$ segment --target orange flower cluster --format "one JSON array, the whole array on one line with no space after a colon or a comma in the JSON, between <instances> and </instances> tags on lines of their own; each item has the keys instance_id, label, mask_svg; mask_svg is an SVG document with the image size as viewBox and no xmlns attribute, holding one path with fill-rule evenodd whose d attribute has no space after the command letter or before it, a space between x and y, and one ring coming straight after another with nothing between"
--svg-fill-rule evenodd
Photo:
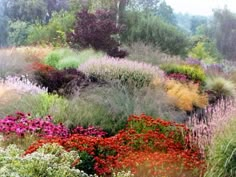
<instances>
[{"instance_id":1,"label":"orange flower cluster","mask_svg":"<svg viewBox=\"0 0 236 177\"><path fill-rule=\"evenodd\" d=\"M56 69L51 66L38 62L32 62L34 63L30 66L31 68L32 69L36 71L45 72L47 72L55 70Z\"/></svg>"},{"instance_id":2,"label":"orange flower cluster","mask_svg":"<svg viewBox=\"0 0 236 177\"><path fill-rule=\"evenodd\" d=\"M150 172L152 175L157 176L167 174L175 174L182 170L185 174L189 174L189 171L193 171L196 167L200 171L202 170L205 164L200 158L199 152L197 148L190 148L189 143L189 130L185 125L154 118L145 115L137 116L131 115L128 120L127 127L114 136L106 138L87 136L75 134L68 138L61 138L57 137L48 139L41 140L29 147L25 154L34 152L36 150L45 143L57 143L63 146L66 150L70 151L71 150L84 151L93 156L94 160L95 160L94 169L98 175L107 175L111 174L113 170L131 169L133 173L137 173L141 166L145 163L149 164L145 170ZM171 172L168 168L172 168Z\"/></svg>"}]
</instances>

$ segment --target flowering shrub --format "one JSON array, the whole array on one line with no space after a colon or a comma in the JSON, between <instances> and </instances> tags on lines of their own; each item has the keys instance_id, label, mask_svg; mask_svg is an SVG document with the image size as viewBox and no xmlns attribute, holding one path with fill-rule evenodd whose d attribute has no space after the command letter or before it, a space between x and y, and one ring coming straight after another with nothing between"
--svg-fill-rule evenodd
<instances>
[{"instance_id":1,"label":"flowering shrub","mask_svg":"<svg viewBox=\"0 0 236 177\"><path fill-rule=\"evenodd\" d=\"M176 157L177 163L182 160L184 169L190 169L197 168L201 169L205 164L198 158L199 154L196 148L189 149L189 131L185 125L166 121L159 119L154 119L151 117L144 115L140 116L129 116L127 128L121 131L115 136L107 138L102 138L75 134L67 138L54 137L40 140L36 143L29 147L25 154L29 154L35 151L45 143L57 143L63 146L67 150L76 150L80 152L85 152L94 158L94 164L93 168L98 175L107 174L111 174L113 169L131 168L132 172L135 171L134 167L138 158L131 161L127 161L129 156L143 152L156 153L161 155L156 157L155 161L159 161L162 165L162 157L174 155ZM176 158L172 158L173 162ZM155 168L154 166L149 168ZM178 170L183 167L179 167Z\"/></svg>"},{"instance_id":2,"label":"flowering shrub","mask_svg":"<svg viewBox=\"0 0 236 177\"><path fill-rule=\"evenodd\" d=\"M22 157L23 151L19 149L14 145L8 146L6 150L0 148L0 176L25 176L29 177L42 176L53 177L57 176L76 177L89 177L88 175L81 171L70 166L79 159L77 152L73 151L68 152L63 149L63 147L56 144L46 144L41 147L35 152L31 154Z\"/></svg>"},{"instance_id":3,"label":"flowering shrub","mask_svg":"<svg viewBox=\"0 0 236 177\"><path fill-rule=\"evenodd\" d=\"M54 136L67 137L69 134L68 129L61 124L57 125L56 125L52 123L52 119L50 116L43 118L45 119L39 118L31 119L30 115L29 114L27 115L23 113L19 112L15 114L17 115L12 116L8 116L2 119L0 119L0 133L1 133L6 136L12 134L16 134L20 136L24 136L27 133L36 134L39 136Z\"/></svg>"},{"instance_id":4,"label":"flowering shrub","mask_svg":"<svg viewBox=\"0 0 236 177\"><path fill-rule=\"evenodd\" d=\"M141 87L149 84L154 77L157 77L161 79L164 77L163 73L157 66L153 66L149 64L126 60L118 60L113 58L105 57L105 58L89 60L89 61L79 67L79 70L90 76L93 76L103 80L119 80L123 83L129 83L129 82L137 87Z\"/></svg>"},{"instance_id":5,"label":"flowering shrub","mask_svg":"<svg viewBox=\"0 0 236 177\"><path fill-rule=\"evenodd\" d=\"M10 87L11 88L19 91L22 92L30 93L35 94L43 93L47 92L47 88L45 87L39 87L37 84L33 83L25 76L18 77L14 76L8 76L6 79L2 80L0 80L0 83L5 84L5 85Z\"/></svg>"}]
</instances>

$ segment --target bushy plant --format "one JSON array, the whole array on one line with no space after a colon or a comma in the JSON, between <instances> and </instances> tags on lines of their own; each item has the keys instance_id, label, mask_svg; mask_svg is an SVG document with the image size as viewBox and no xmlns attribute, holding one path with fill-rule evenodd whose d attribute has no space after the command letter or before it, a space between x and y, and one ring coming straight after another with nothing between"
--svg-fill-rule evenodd
<instances>
[{"instance_id":1,"label":"bushy plant","mask_svg":"<svg viewBox=\"0 0 236 177\"><path fill-rule=\"evenodd\" d=\"M85 74L75 69L65 69L63 70L52 70L47 72L43 72L39 71L35 73L35 78L38 84L44 87L48 88L48 92L51 93L57 93L61 95L68 95L73 93L81 86L88 84L88 80Z\"/></svg>"},{"instance_id":2,"label":"bushy plant","mask_svg":"<svg viewBox=\"0 0 236 177\"><path fill-rule=\"evenodd\" d=\"M172 98L176 105L176 106L182 110L188 111L192 111L194 108L194 106L199 108L203 108L207 106L208 104L208 98L206 94L201 94L199 90L199 86L196 84L190 83L186 84L173 80L167 80L165 83L165 87L167 94L170 98Z\"/></svg>"},{"instance_id":3,"label":"bushy plant","mask_svg":"<svg viewBox=\"0 0 236 177\"><path fill-rule=\"evenodd\" d=\"M25 22L26 21L22 21L16 20L18 21L11 21L9 25L8 42L10 46L17 46L24 45L26 44L26 40L29 32L29 23Z\"/></svg>"},{"instance_id":4,"label":"bushy plant","mask_svg":"<svg viewBox=\"0 0 236 177\"><path fill-rule=\"evenodd\" d=\"M186 117L185 113L181 111L175 109L174 105L171 99L168 98L162 89L155 90L148 88L144 88L141 90L130 90L124 86L116 83L112 83L106 86L102 86L95 88L94 87L88 88L84 91L80 92L80 96L76 98L69 102L69 106L55 116L59 122L64 122L68 125L73 127L77 125L82 125L86 127L89 125L98 126L105 130L109 134L115 134L124 127L127 121L127 117L131 114L140 114L144 112L148 115L154 116L155 117L160 116L166 119L174 120L179 122L183 121ZM69 112L70 116L66 116Z\"/></svg>"},{"instance_id":5,"label":"bushy plant","mask_svg":"<svg viewBox=\"0 0 236 177\"><path fill-rule=\"evenodd\" d=\"M85 9L84 9L76 15L76 23L73 32L69 33L67 37L67 41L71 47L76 48L87 48L92 47L96 50L101 50L105 52L109 55L115 57L123 58L128 54L124 51L119 49L119 44L117 40L116 41L115 36L119 35L119 33L121 29L121 27L117 25L114 19L113 14L111 11L100 10L95 13L95 14L87 12L89 11Z\"/></svg>"},{"instance_id":6,"label":"bushy plant","mask_svg":"<svg viewBox=\"0 0 236 177\"><path fill-rule=\"evenodd\" d=\"M201 67L195 66L186 65L172 64L165 64L161 66L161 70L162 69L168 74L177 73L182 74L186 74L184 75L188 76L188 79L193 80L195 82L199 82L204 83L206 78L204 71Z\"/></svg>"},{"instance_id":7,"label":"bushy plant","mask_svg":"<svg viewBox=\"0 0 236 177\"><path fill-rule=\"evenodd\" d=\"M162 51L167 52L173 55L184 55L186 54L186 50L188 46L188 41L186 37L183 32L174 26L164 22L164 21L160 19L161 18L150 13L141 12L135 11L128 11L125 16L124 21L125 27L126 25L126 30L122 33L121 37L122 41L126 42L126 43L130 44L141 41L144 43L152 45L159 47Z\"/></svg>"},{"instance_id":8,"label":"bushy plant","mask_svg":"<svg viewBox=\"0 0 236 177\"><path fill-rule=\"evenodd\" d=\"M149 153L156 157L155 160L161 166L166 163L163 157L167 156L172 158L171 162L176 163L181 163L182 165L175 168L176 172L182 168L188 170L198 168L200 172L204 165L203 161L199 159L198 149L188 149L188 128L184 125L153 118L145 115L137 116L133 115L128 118L129 122L127 128L112 137L104 138L89 137L80 135L73 135L69 138L63 139L55 137L54 138L41 140L31 146L26 152L27 155L35 151L44 144L51 143L57 143L63 146L67 150L76 150L79 152L86 152L95 159L93 168L98 175L111 175L112 170L120 169L125 167L130 168L134 171L137 168L133 168L137 163L134 161L138 161L137 155L134 155L137 159L129 161L125 158L135 154Z\"/></svg>"},{"instance_id":9,"label":"bushy plant","mask_svg":"<svg viewBox=\"0 0 236 177\"><path fill-rule=\"evenodd\" d=\"M46 56L44 60L45 64L46 64L55 68L57 67L58 62L64 58L65 57L71 56L75 56L76 54L73 50L66 48L60 48L62 49L58 49L53 51Z\"/></svg>"},{"instance_id":10,"label":"bushy plant","mask_svg":"<svg viewBox=\"0 0 236 177\"><path fill-rule=\"evenodd\" d=\"M73 151L67 152L63 147L56 144L46 144L41 147L35 152L31 154L22 157L23 151L19 149L14 145L11 145L5 149L0 148L0 176L14 176L25 177L25 176L32 177L39 176L56 177L54 176L63 177L65 176L70 177L89 177L88 175L81 171L71 166L75 161L79 159L77 152Z\"/></svg>"},{"instance_id":11,"label":"bushy plant","mask_svg":"<svg viewBox=\"0 0 236 177\"><path fill-rule=\"evenodd\" d=\"M154 77L159 77L161 80L163 77L163 73L157 66L153 66L149 64L126 60L116 60L118 59L104 57L103 59L97 60L96 59L90 60L84 64L79 67L79 69L87 75L89 76L93 76L100 79L105 80L119 80L123 83L125 84L129 84L129 83L135 86L140 88L141 87L149 85L149 84Z\"/></svg>"},{"instance_id":12,"label":"bushy plant","mask_svg":"<svg viewBox=\"0 0 236 177\"><path fill-rule=\"evenodd\" d=\"M87 61L88 60L94 58L98 58L103 56L103 53L101 52L97 52L91 49L87 49L83 50L77 53L77 55L64 57L64 58L59 61L56 67L59 69L74 68L76 68Z\"/></svg>"},{"instance_id":13,"label":"bushy plant","mask_svg":"<svg viewBox=\"0 0 236 177\"><path fill-rule=\"evenodd\" d=\"M81 50L80 52L76 52L72 50L65 48L63 49L58 49L53 51L46 57L44 62L48 65L58 69L65 69L72 68L76 68L81 64L92 58L98 58L104 55L103 54L102 52L97 52L91 49L89 49Z\"/></svg>"},{"instance_id":14,"label":"bushy plant","mask_svg":"<svg viewBox=\"0 0 236 177\"><path fill-rule=\"evenodd\" d=\"M233 82L222 77L208 77L206 81L206 88L213 98L212 98L214 102L214 100L218 100L222 98L233 97L235 97L236 91L236 86Z\"/></svg>"},{"instance_id":15,"label":"bushy plant","mask_svg":"<svg viewBox=\"0 0 236 177\"><path fill-rule=\"evenodd\" d=\"M70 31L73 27L75 21L75 17L74 14L68 11L63 11L59 12L53 13L51 18L49 22L45 25L39 24L35 24L29 29L29 33L27 39L27 43L30 44L52 44L53 46L60 47L66 46L66 33Z\"/></svg>"},{"instance_id":16,"label":"bushy plant","mask_svg":"<svg viewBox=\"0 0 236 177\"><path fill-rule=\"evenodd\" d=\"M205 175L205 177L219 176L223 176L232 177L236 176L236 136L235 132L236 126L236 119L234 118L229 121L227 125L224 126L222 131L216 133L214 136L212 143L209 148L208 157L207 155L208 166L207 171Z\"/></svg>"},{"instance_id":17,"label":"bushy plant","mask_svg":"<svg viewBox=\"0 0 236 177\"><path fill-rule=\"evenodd\" d=\"M190 50L188 55L193 58L195 58L203 61L207 63L211 63L215 61L216 61L216 59L210 55L210 54L206 49L203 42L198 42L197 45Z\"/></svg>"}]
</instances>

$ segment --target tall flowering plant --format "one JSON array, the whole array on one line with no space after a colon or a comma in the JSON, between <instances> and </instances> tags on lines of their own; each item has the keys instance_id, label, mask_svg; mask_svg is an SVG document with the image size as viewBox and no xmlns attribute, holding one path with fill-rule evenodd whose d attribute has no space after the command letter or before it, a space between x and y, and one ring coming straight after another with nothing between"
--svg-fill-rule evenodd
<instances>
[{"instance_id":1,"label":"tall flowering plant","mask_svg":"<svg viewBox=\"0 0 236 177\"><path fill-rule=\"evenodd\" d=\"M225 125L235 116L236 112L235 102L234 100L230 100L224 101L226 100L222 100L217 103L218 104L208 106L202 114L201 115L203 116L199 116L196 114L192 115L189 119L187 123L188 127L191 129L191 133L190 140L191 144L197 144L199 147L203 156L204 156L208 146L211 145L213 138L215 134L220 132L224 126Z\"/></svg>"}]
</instances>

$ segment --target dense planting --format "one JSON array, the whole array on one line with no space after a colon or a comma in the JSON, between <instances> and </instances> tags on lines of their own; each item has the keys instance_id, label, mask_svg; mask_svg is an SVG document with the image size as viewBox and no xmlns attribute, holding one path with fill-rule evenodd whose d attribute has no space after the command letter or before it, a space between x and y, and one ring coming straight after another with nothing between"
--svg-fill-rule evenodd
<instances>
[{"instance_id":1,"label":"dense planting","mask_svg":"<svg viewBox=\"0 0 236 177\"><path fill-rule=\"evenodd\" d=\"M235 136L236 122L236 79L235 46L236 16L228 10L214 10L214 16L203 16L175 13L167 0L66 0L18 0L12 1L0 0L0 163L0 177L216 177L236 177L236 141ZM195 4L193 0L184 4Z\"/></svg>"}]
</instances>

